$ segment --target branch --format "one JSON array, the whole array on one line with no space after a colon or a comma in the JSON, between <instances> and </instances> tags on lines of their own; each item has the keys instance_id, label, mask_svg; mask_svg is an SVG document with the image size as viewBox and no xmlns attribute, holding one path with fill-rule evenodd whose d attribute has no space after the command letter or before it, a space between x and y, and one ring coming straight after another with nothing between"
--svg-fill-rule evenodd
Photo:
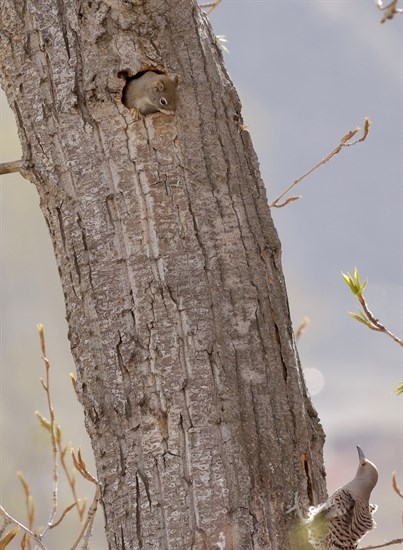
<instances>
[{"instance_id":1,"label":"branch","mask_svg":"<svg viewBox=\"0 0 403 550\"><path fill-rule=\"evenodd\" d=\"M379 545L374 545L363 547L358 548L358 550L371 550L375 549L382 548L393 545L402 543L403 542L403 538L398 538L400 539L394 539L390 541L388 541Z\"/></svg>"},{"instance_id":2,"label":"branch","mask_svg":"<svg viewBox=\"0 0 403 550\"><path fill-rule=\"evenodd\" d=\"M398 484L396 476L396 472L393 472L392 477L392 486L395 492L402 498L403 498L403 493Z\"/></svg>"},{"instance_id":3,"label":"branch","mask_svg":"<svg viewBox=\"0 0 403 550\"><path fill-rule=\"evenodd\" d=\"M272 207L280 208L292 201L297 200L302 196L294 196L289 198L284 202L278 205L278 201L283 198L286 194L304 179L316 170L322 165L329 161L334 156L340 152L343 147L349 147L363 141L367 138L371 124L370 118L366 117L364 129L362 137L350 143L349 142L362 128L357 127L343 136L339 143L329 154L313 167L296 180L279 195L269 206Z\"/></svg>"},{"instance_id":4,"label":"branch","mask_svg":"<svg viewBox=\"0 0 403 550\"><path fill-rule=\"evenodd\" d=\"M199 7L203 9L210 8L206 13L206 16L209 16L216 8L220 3L223 0L214 0L214 1L203 4L200 4Z\"/></svg>"},{"instance_id":5,"label":"branch","mask_svg":"<svg viewBox=\"0 0 403 550\"><path fill-rule=\"evenodd\" d=\"M96 488L94 498L88 510L86 519L75 542L70 550L75 550L82 539L83 543L81 547L82 550L88 550L89 537L91 536L94 519L97 508L101 495L99 482L88 470L84 461L82 458L80 449L79 448L76 456L73 449L70 450L74 465L81 475L87 480L95 484Z\"/></svg>"},{"instance_id":6,"label":"branch","mask_svg":"<svg viewBox=\"0 0 403 550\"><path fill-rule=\"evenodd\" d=\"M72 492L74 500L77 505L77 510L79 517L81 523L83 522L86 505L85 500L81 506L80 504L80 500L77 494L76 487L75 471L69 472L65 458L67 451L67 446L63 447L62 445L61 432L60 426L57 426L56 436L57 435L56 441L59 453L59 457L60 463L64 472L69 486Z\"/></svg>"},{"instance_id":7,"label":"branch","mask_svg":"<svg viewBox=\"0 0 403 550\"><path fill-rule=\"evenodd\" d=\"M48 429L50 433L52 450L53 478L52 503L48 523L41 533L41 537L44 537L47 532L52 526L57 512L58 502L58 469L57 456L58 452L57 441L60 437L60 428L55 423L55 418L54 409L51 401L50 386L50 378L49 374L50 368L50 363L46 355L46 343L45 339L44 328L42 324L38 324L37 327L40 338L42 357L46 370L46 381L40 380L47 396L47 401L50 418Z\"/></svg>"},{"instance_id":8,"label":"branch","mask_svg":"<svg viewBox=\"0 0 403 550\"><path fill-rule=\"evenodd\" d=\"M372 324L372 327L368 325L371 329L376 331L385 333L401 346L403 346L403 340L396 336L382 324L379 320L375 318L371 311L369 309L365 299L363 295L358 296L359 301L362 306L365 313L367 317Z\"/></svg>"},{"instance_id":9,"label":"branch","mask_svg":"<svg viewBox=\"0 0 403 550\"><path fill-rule=\"evenodd\" d=\"M4 516L3 517L3 523L0 529L0 537L2 537L4 533L10 524L12 524L12 521L8 518Z\"/></svg>"},{"instance_id":10,"label":"branch","mask_svg":"<svg viewBox=\"0 0 403 550\"><path fill-rule=\"evenodd\" d=\"M18 161L14 161L3 163L0 164L0 175L17 172L19 172L21 167L21 162L19 159Z\"/></svg>"},{"instance_id":11,"label":"branch","mask_svg":"<svg viewBox=\"0 0 403 550\"><path fill-rule=\"evenodd\" d=\"M54 523L49 527L52 529L58 526L63 520L66 516L74 507L78 506L79 502L80 501L75 501L77 502L74 502L65 509L62 514L60 518Z\"/></svg>"},{"instance_id":12,"label":"branch","mask_svg":"<svg viewBox=\"0 0 403 550\"><path fill-rule=\"evenodd\" d=\"M33 538L36 543L41 550L47 550L46 546L44 545L37 534L29 529L5 511L5 510L0 504L0 514L19 527L26 533Z\"/></svg>"},{"instance_id":13,"label":"branch","mask_svg":"<svg viewBox=\"0 0 403 550\"><path fill-rule=\"evenodd\" d=\"M96 490L93 501L90 506L88 510L87 517L76 541L70 550L75 550L75 549L82 538L82 543L81 550L88 550L89 546L89 540L91 536L94 520L101 494L99 485L97 485Z\"/></svg>"},{"instance_id":14,"label":"branch","mask_svg":"<svg viewBox=\"0 0 403 550\"><path fill-rule=\"evenodd\" d=\"M307 328L311 321L309 317L304 317L303 321L301 322L296 331L295 334L296 341L298 342L300 338Z\"/></svg>"},{"instance_id":15,"label":"branch","mask_svg":"<svg viewBox=\"0 0 403 550\"><path fill-rule=\"evenodd\" d=\"M396 7L398 2L398 0L393 0L389 3L391 4L383 5L383 4L382 0L377 0L377 6L380 10L386 12L381 21L381 23L384 23L387 19L392 19L396 13L403 13L403 9L399 8Z\"/></svg>"},{"instance_id":16,"label":"branch","mask_svg":"<svg viewBox=\"0 0 403 550\"><path fill-rule=\"evenodd\" d=\"M35 517L35 503L28 484L22 472L18 470L16 474L19 479L22 485L25 496L25 504L27 517L28 521L28 525L27 525L30 530L33 530Z\"/></svg>"},{"instance_id":17,"label":"branch","mask_svg":"<svg viewBox=\"0 0 403 550\"><path fill-rule=\"evenodd\" d=\"M385 333L401 346L403 346L403 341L386 328L378 319L376 319L370 310L363 295L363 291L367 285L367 279L362 284L360 278L357 268L356 267L353 275L342 273L343 278L350 289L359 301L364 311L358 310L358 313L349 312L353 318L362 323L372 330Z\"/></svg>"}]
</instances>

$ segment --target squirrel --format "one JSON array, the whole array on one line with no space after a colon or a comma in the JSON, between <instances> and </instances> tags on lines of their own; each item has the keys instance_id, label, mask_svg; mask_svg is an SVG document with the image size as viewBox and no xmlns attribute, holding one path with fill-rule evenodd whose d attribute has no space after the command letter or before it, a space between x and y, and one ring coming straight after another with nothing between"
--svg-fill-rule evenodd
<instances>
[{"instance_id":1,"label":"squirrel","mask_svg":"<svg viewBox=\"0 0 403 550\"><path fill-rule=\"evenodd\" d=\"M178 77L159 74L152 71L147 71L141 77L132 79L126 84L123 93L122 101L125 106L131 110L134 118L138 119L140 114L144 116L153 113L160 112L173 115L176 109L176 91L178 84Z\"/></svg>"}]
</instances>

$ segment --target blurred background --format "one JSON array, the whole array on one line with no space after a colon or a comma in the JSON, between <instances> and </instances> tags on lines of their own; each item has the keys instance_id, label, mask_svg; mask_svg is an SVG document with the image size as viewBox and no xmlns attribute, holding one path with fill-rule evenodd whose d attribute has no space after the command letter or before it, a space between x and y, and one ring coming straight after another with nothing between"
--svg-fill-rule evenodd
<instances>
[{"instance_id":1,"label":"blurred background","mask_svg":"<svg viewBox=\"0 0 403 550\"><path fill-rule=\"evenodd\" d=\"M229 52L224 54L228 69L242 100L244 118L258 154L270 201L332 150L349 130L362 125L367 115L373 125L366 141L344 150L293 190L304 198L283 208L271 211L283 245L283 264L295 330L306 315L312 321L299 342L299 350L312 398L326 431L325 460L329 493L353 477L358 463L355 445L359 444L381 473L371 500L380 506L376 514L377 529L368 535L363 546L402 536L401 501L392 490L391 476L394 469L403 487L402 457L403 399L392 392L402 377L402 348L386 336L371 331L349 317L348 312L356 310L355 299L341 278L341 271L353 272L355 265L369 282L365 296L375 315L397 334L402 336L402 195L403 120L402 95L403 57L403 16L380 25L382 15L372 0L274 1L224 0L210 17L216 35L225 35ZM34 186L15 174L0 176L1 209L0 243L1 249L1 411L0 500L9 512L24 520L24 496L14 472L22 470L38 503L38 524L46 524L51 502L51 473L48 434L39 426L33 411L39 410L48 417L45 396L38 379L44 375L36 324L44 323L52 369L53 401L66 444L81 448L89 467L94 471L90 446L83 424L83 415L67 376L74 368L68 344L63 297L48 231L38 204L38 197ZM1 91L0 163L20 158L20 148L13 115ZM77 532L77 517L73 510L64 530L47 540L50 549L68 550ZM92 549L106 550L100 510ZM72 501L66 486L61 485L61 508ZM80 484L80 494L92 499L94 488L86 483Z\"/></svg>"}]
</instances>

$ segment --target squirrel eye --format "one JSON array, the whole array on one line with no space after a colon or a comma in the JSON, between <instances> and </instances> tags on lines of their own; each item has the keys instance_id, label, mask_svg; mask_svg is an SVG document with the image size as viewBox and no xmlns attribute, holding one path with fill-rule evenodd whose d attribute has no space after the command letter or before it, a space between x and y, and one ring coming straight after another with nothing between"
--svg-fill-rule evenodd
<instances>
[{"instance_id":1,"label":"squirrel eye","mask_svg":"<svg viewBox=\"0 0 403 550\"><path fill-rule=\"evenodd\" d=\"M165 106L169 103L168 102L163 96L159 101L160 104L164 106Z\"/></svg>"}]
</instances>

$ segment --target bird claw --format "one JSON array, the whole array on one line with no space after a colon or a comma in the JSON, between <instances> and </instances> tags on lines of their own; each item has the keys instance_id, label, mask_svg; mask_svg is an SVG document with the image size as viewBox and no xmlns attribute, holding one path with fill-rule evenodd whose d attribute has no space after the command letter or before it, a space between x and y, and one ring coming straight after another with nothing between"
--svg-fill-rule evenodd
<instances>
[{"instance_id":1,"label":"bird claw","mask_svg":"<svg viewBox=\"0 0 403 550\"><path fill-rule=\"evenodd\" d=\"M294 496L294 505L292 506L288 506L285 512L287 514L288 514L295 511L297 514L300 520L302 521L305 519L301 510L300 501L300 500L299 496L297 491Z\"/></svg>"}]
</instances>

